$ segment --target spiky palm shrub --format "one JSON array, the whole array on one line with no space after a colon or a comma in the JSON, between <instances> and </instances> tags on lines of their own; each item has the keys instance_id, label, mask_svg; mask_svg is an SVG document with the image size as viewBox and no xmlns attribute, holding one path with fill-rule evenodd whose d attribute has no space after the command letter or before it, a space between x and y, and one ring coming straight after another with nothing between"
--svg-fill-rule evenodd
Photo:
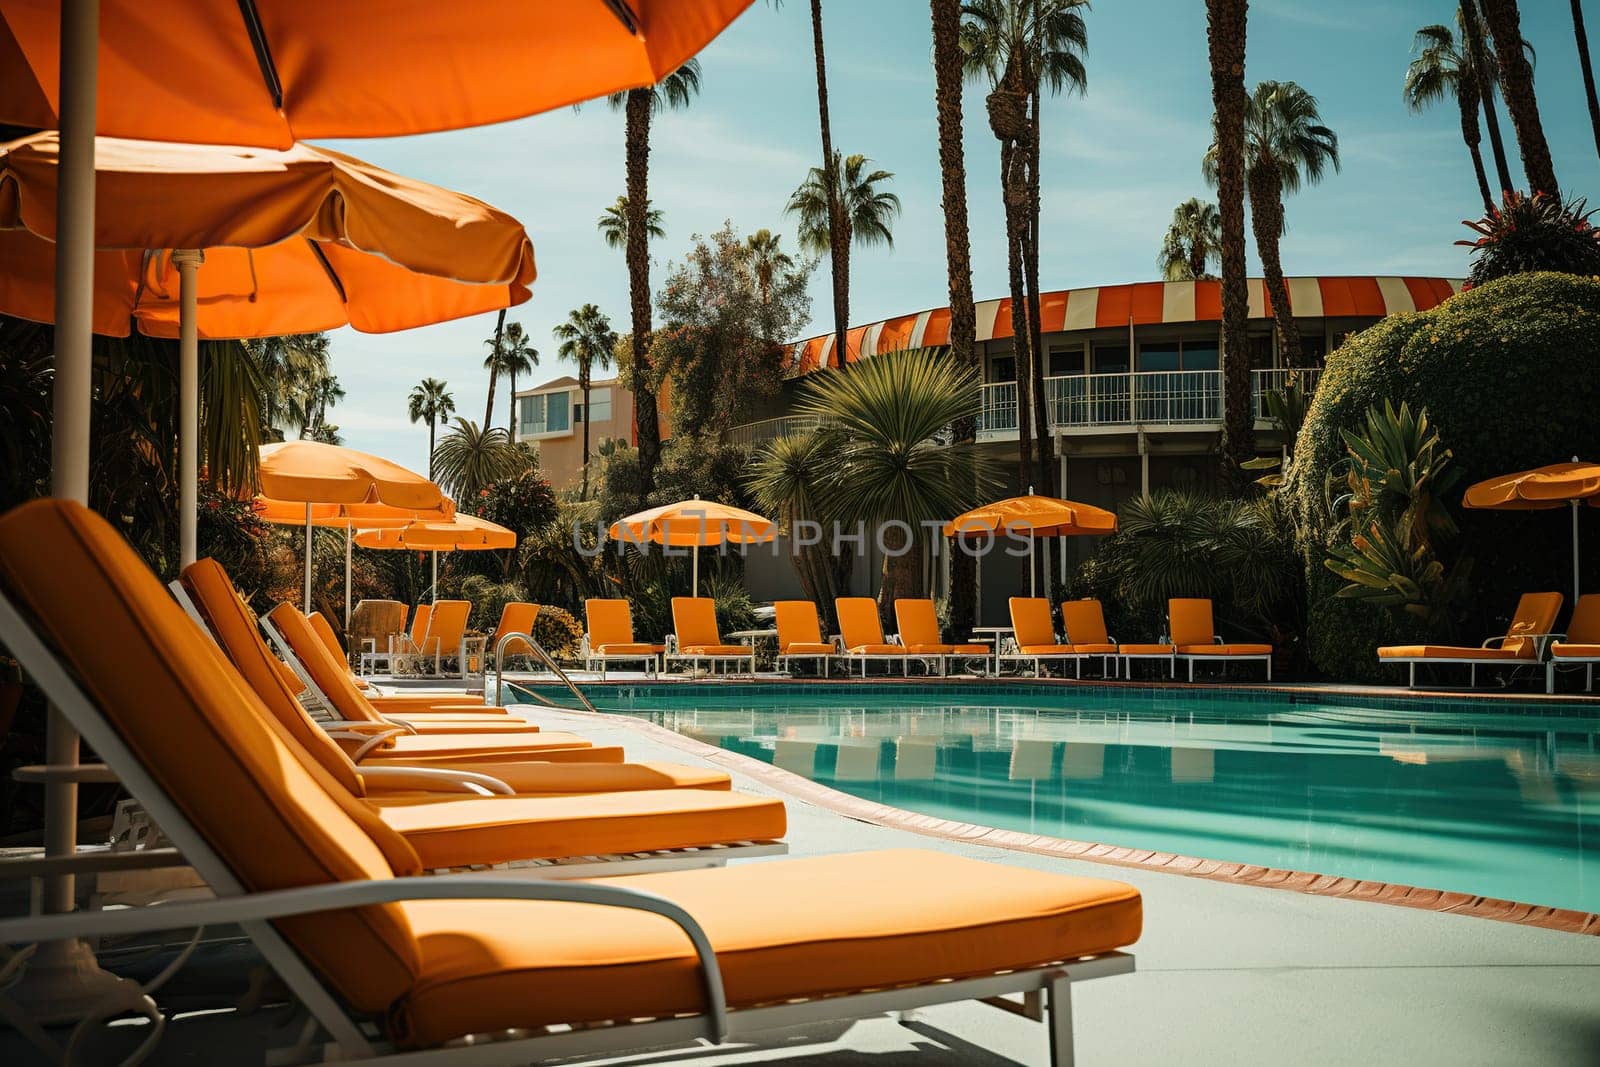
<instances>
[{"instance_id":1,"label":"spiky palm shrub","mask_svg":"<svg viewBox=\"0 0 1600 1067\"><path fill-rule=\"evenodd\" d=\"M1455 242L1470 249L1473 262L1469 280L1472 287L1519 272L1549 271L1590 276L1600 275L1600 231L1590 221L1596 211L1586 208L1586 199L1579 198L1565 204L1557 197L1538 192L1531 196L1508 190L1500 207L1489 211L1482 219L1463 223L1479 235L1476 239Z\"/></svg>"}]
</instances>

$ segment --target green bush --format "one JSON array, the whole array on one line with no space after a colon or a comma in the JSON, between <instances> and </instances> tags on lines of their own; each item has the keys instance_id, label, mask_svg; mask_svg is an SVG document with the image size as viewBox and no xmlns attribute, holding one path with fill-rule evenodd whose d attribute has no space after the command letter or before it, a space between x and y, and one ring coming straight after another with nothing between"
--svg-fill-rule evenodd
<instances>
[{"instance_id":1,"label":"green bush","mask_svg":"<svg viewBox=\"0 0 1600 1067\"><path fill-rule=\"evenodd\" d=\"M557 660L567 660L576 658L583 632L583 627L572 613L561 607L550 605L541 605L532 630L533 636L546 651Z\"/></svg>"},{"instance_id":2,"label":"green bush","mask_svg":"<svg viewBox=\"0 0 1600 1067\"><path fill-rule=\"evenodd\" d=\"M1329 477L1347 454L1341 431L1359 429L1368 409L1387 400L1426 409L1467 485L1494 475L1579 457L1600 457L1600 377L1600 279L1549 273L1508 276L1463 293L1427 312L1393 316L1359 333L1329 357L1299 437L1286 489L1301 527L1310 588L1309 652L1320 669L1341 679L1373 675L1377 635L1407 627L1378 619L1387 610L1349 601L1336 607L1321 603L1340 583L1322 567L1330 541ZM1521 591L1570 589L1570 526L1564 512L1497 512L1460 509L1458 495L1448 502L1462 530L1452 549L1476 560L1471 604L1454 639L1474 643L1501 626ZM1591 553L1585 565L1585 587L1600 582L1600 559ZM1600 532L1591 510L1583 509L1590 536Z\"/></svg>"}]
</instances>

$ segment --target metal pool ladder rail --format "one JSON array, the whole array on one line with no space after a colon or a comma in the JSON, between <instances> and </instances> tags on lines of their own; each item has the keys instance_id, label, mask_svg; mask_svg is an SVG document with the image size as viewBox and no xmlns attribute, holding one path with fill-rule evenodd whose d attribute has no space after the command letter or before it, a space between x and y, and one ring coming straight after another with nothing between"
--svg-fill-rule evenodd
<instances>
[{"instance_id":1,"label":"metal pool ladder rail","mask_svg":"<svg viewBox=\"0 0 1600 1067\"><path fill-rule=\"evenodd\" d=\"M510 642L519 640L527 644L535 657L545 666L570 690L587 711L598 714L598 710L570 677L530 633L511 632L504 635L497 643L494 651L496 686L496 706L503 706L503 668L504 650ZM530 689L518 686L519 690L528 694L541 703L563 711L560 705Z\"/></svg>"}]
</instances>

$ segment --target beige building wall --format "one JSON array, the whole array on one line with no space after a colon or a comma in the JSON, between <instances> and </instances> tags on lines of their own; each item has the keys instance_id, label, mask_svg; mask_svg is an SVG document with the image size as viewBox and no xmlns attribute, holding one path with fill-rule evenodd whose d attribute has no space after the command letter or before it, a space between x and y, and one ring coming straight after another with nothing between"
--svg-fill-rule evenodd
<instances>
[{"instance_id":1,"label":"beige building wall","mask_svg":"<svg viewBox=\"0 0 1600 1067\"><path fill-rule=\"evenodd\" d=\"M617 439L632 445L634 409L632 393L613 378L592 381L590 392L592 413L585 408L576 377L565 376L517 392L517 421L514 438L532 444L539 453L544 476L558 490L579 485L582 476L583 424L589 424L591 458L598 455L603 442Z\"/></svg>"}]
</instances>

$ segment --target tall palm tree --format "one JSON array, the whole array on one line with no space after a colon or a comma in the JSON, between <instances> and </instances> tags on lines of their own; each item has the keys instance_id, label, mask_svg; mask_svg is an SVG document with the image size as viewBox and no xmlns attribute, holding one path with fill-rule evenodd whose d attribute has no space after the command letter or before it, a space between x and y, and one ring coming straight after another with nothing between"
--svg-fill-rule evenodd
<instances>
[{"instance_id":1,"label":"tall palm tree","mask_svg":"<svg viewBox=\"0 0 1600 1067\"><path fill-rule=\"evenodd\" d=\"M1049 484L1051 459L1046 447L1048 419L1044 382L1046 369L1038 326L1038 249L1040 112L1044 92L1083 92L1087 77L1082 58L1086 45L1086 29L1079 9L1087 4L1082 0L973 0L963 5L961 40L968 77L986 78L991 87L987 102L991 129L1000 143L1001 185L1008 240L1008 265L1011 282L1013 339L1019 395L1019 480ZM1035 458L1031 428L1038 427L1038 452Z\"/></svg>"},{"instance_id":2,"label":"tall palm tree","mask_svg":"<svg viewBox=\"0 0 1600 1067\"><path fill-rule=\"evenodd\" d=\"M606 207L597 221L597 227L608 248L626 249L629 216L627 195L618 196L615 203ZM660 239L666 236L663 224L663 211L646 205L645 222L648 239Z\"/></svg>"},{"instance_id":3,"label":"tall palm tree","mask_svg":"<svg viewBox=\"0 0 1600 1067\"><path fill-rule=\"evenodd\" d=\"M975 305L971 277L971 256L963 136L963 80L964 56L961 46L961 0L930 0L940 163L950 314L949 341L955 363L978 370L979 364L975 333ZM976 561L967 554L958 551L951 556L950 595L950 616L960 626L976 624ZM975 441L977 420L969 415L952 424L952 439L960 443Z\"/></svg>"},{"instance_id":4,"label":"tall palm tree","mask_svg":"<svg viewBox=\"0 0 1600 1067\"><path fill-rule=\"evenodd\" d=\"M1248 100L1244 79L1248 10L1247 0L1206 0L1208 52L1212 88L1215 168L1221 230L1222 362L1224 421L1221 444L1223 478L1237 488L1248 480L1242 464L1254 458L1254 423L1252 411L1248 332L1248 301L1244 225L1244 129Z\"/></svg>"},{"instance_id":5,"label":"tall palm tree","mask_svg":"<svg viewBox=\"0 0 1600 1067\"><path fill-rule=\"evenodd\" d=\"M498 313L495 331L492 337L484 341L484 345L490 350L489 356L485 358L483 366L490 372L483 427L486 431L492 425L492 415L503 344L506 315L506 309L501 309Z\"/></svg>"},{"instance_id":6,"label":"tall palm tree","mask_svg":"<svg viewBox=\"0 0 1600 1067\"><path fill-rule=\"evenodd\" d=\"M1479 75L1480 98L1495 165L1499 191L1503 192L1517 188L1511 176L1497 115L1491 83L1499 85L1499 66L1490 43L1486 38L1475 0L1459 0L1458 18L1467 54L1471 57L1473 68Z\"/></svg>"},{"instance_id":7,"label":"tall palm tree","mask_svg":"<svg viewBox=\"0 0 1600 1067\"><path fill-rule=\"evenodd\" d=\"M408 416L413 424L424 421L428 424L429 439L428 462L429 479L433 481L434 473L435 433L437 424L449 418L455 411L453 396L447 390L447 382L431 377L425 377L408 395Z\"/></svg>"},{"instance_id":8,"label":"tall palm tree","mask_svg":"<svg viewBox=\"0 0 1600 1067\"><path fill-rule=\"evenodd\" d=\"M1496 199L1490 186L1480 149L1481 139L1479 112L1482 80L1463 41L1459 43L1449 26L1428 24L1415 33L1412 60L1407 70L1402 96L1411 112L1420 112L1432 104L1447 97L1453 98L1458 107L1462 137L1469 151L1485 209L1493 210Z\"/></svg>"},{"instance_id":9,"label":"tall palm tree","mask_svg":"<svg viewBox=\"0 0 1600 1067\"><path fill-rule=\"evenodd\" d=\"M761 302L765 304L769 302L772 282L777 272L793 266L793 258L780 249L781 235L773 234L768 228L761 228L746 237L746 253Z\"/></svg>"},{"instance_id":10,"label":"tall palm tree","mask_svg":"<svg viewBox=\"0 0 1600 1067\"><path fill-rule=\"evenodd\" d=\"M1534 84L1533 70L1521 42L1520 14L1517 0L1482 0L1484 18L1496 44L1501 89L1514 127L1525 172L1533 192L1544 192L1559 201L1560 193L1549 148L1542 128Z\"/></svg>"},{"instance_id":11,"label":"tall palm tree","mask_svg":"<svg viewBox=\"0 0 1600 1067\"><path fill-rule=\"evenodd\" d=\"M1600 99L1597 95L1596 85L1581 4L1581 0L1570 0L1574 31L1580 66L1597 154L1600 154Z\"/></svg>"},{"instance_id":12,"label":"tall palm tree","mask_svg":"<svg viewBox=\"0 0 1600 1067\"><path fill-rule=\"evenodd\" d=\"M841 158L836 151L830 168L811 167L806 178L789 199L785 212L798 218L797 237L803 250L829 255L836 280L842 278L848 290L851 244L868 247L880 244L893 248L892 225L902 208L898 196L881 188L894 177L893 172L866 169L872 161L860 153ZM846 361L845 336L840 333L835 340L837 365L842 366ZM829 173L838 180L830 188ZM832 204L838 203L838 216L834 216Z\"/></svg>"},{"instance_id":13,"label":"tall palm tree","mask_svg":"<svg viewBox=\"0 0 1600 1067\"><path fill-rule=\"evenodd\" d=\"M1245 124L1245 167L1253 230L1285 362L1293 367L1302 365L1303 357L1298 329L1294 322L1279 254L1279 240L1285 230L1283 196L1298 191L1302 183L1317 184L1328 168L1340 169L1336 133L1321 123L1315 98L1295 82L1261 81L1252 94ZM1216 146L1206 158L1208 175L1216 177Z\"/></svg>"},{"instance_id":14,"label":"tall palm tree","mask_svg":"<svg viewBox=\"0 0 1600 1067\"><path fill-rule=\"evenodd\" d=\"M668 109L685 109L700 89L700 65L692 58L656 85L609 96L611 107L625 110L626 196L629 216L626 236L625 255L629 276L634 407L641 476L641 500L651 492L660 452L660 433L653 375L648 348L651 325L651 299L649 277L649 210L648 177L650 125L654 115Z\"/></svg>"},{"instance_id":15,"label":"tall palm tree","mask_svg":"<svg viewBox=\"0 0 1600 1067\"><path fill-rule=\"evenodd\" d=\"M530 374L539 363L539 351L534 348L521 323L513 322L507 324L498 356L498 373L508 376L508 433L514 440L516 433L516 382L518 374Z\"/></svg>"},{"instance_id":16,"label":"tall palm tree","mask_svg":"<svg viewBox=\"0 0 1600 1067\"><path fill-rule=\"evenodd\" d=\"M248 340L242 344L259 371L264 387L260 407L265 437L282 441L285 429L293 429L302 437L310 430L313 411L310 401L318 382L331 373L331 348L326 334L312 333Z\"/></svg>"},{"instance_id":17,"label":"tall palm tree","mask_svg":"<svg viewBox=\"0 0 1600 1067\"><path fill-rule=\"evenodd\" d=\"M589 480L590 444L590 396L592 373L595 368L607 369L611 366L616 337L608 318L596 305L590 303L570 312L567 321L556 326L552 333L561 342L558 355L576 362L584 412L582 436L582 457L583 467L580 498L587 499Z\"/></svg>"},{"instance_id":18,"label":"tall palm tree","mask_svg":"<svg viewBox=\"0 0 1600 1067\"><path fill-rule=\"evenodd\" d=\"M835 343L833 351L838 366L844 366L846 351L846 337L849 326L849 298L848 275L850 237L848 233L849 223L844 202L838 193L840 186L837 173L839 155L834 149L831 134L830 109L826 77L826 65L821 0L811 0L810 7L817 88L823 177L821 188L826 211L825 218L830 239L828 247L831 274Z\"/></svg>"},{"instance_id":19,"label":"tall palm tree","mask_svg":"<svg viewBox=\"0 0 1600 1067\"><path fill-rule=\"evenodd\" d=\"M979 493L993 487L991 470L983 454L974 443L949 443L942 438L951 423L976 411L980 403L980 379L975 369L957 364L935 349L896 350L855 364L840 373L809 376L801 387L795 412L818 419L821 454L830 458L825 478L817 488L818 505L824 517L846 525L904 523L912 532L910 541L887 546L879 595L880 612L887 612L895 597L919 595L921 582L920 549L915 532L971 507Z\"/></svg>"},{"instance_id":20,"label":"tall palm tree","mask_svg":"<svg viewBox=\"0 0 1600 1067\"><path fill-rule=\"evenodd\" d=\"M515 475L525 468L529 462L528 453L512 444L505 430L498 428L482 428L474 422L457 417L454 428L441 439L435 452L437 483L458 501L472 500L490 485Z\"/></svg>"},{"instance_id":21,"label":"tall palm tree","mask_svg":"<svg viewBox=\"0 0 1600 1067\"><path fill-rule=\"evenodd\" d=\"M307 425L301 436L329 443L339 443L336 427L332 427L326 420L327 409L346 397L346 392L339 383L337 377L329 373L319 377L311 384L306 396Z\"/></svg>"},{"instance_id":22,"label":"tall palm tree","mask_svg":"<svg viewBox=\"0 0 1600 1067\"><path fill-rule=\"evenodd\" d=\"M1213 280L1214 276L1209 273L1209 264L1220 257L1221 239L1221 220L1216 205L1198 198L1191 198L1176 207L1157 260L1157 266L1164 279L1170 281Z\"/></svg>"}]
</instances>

